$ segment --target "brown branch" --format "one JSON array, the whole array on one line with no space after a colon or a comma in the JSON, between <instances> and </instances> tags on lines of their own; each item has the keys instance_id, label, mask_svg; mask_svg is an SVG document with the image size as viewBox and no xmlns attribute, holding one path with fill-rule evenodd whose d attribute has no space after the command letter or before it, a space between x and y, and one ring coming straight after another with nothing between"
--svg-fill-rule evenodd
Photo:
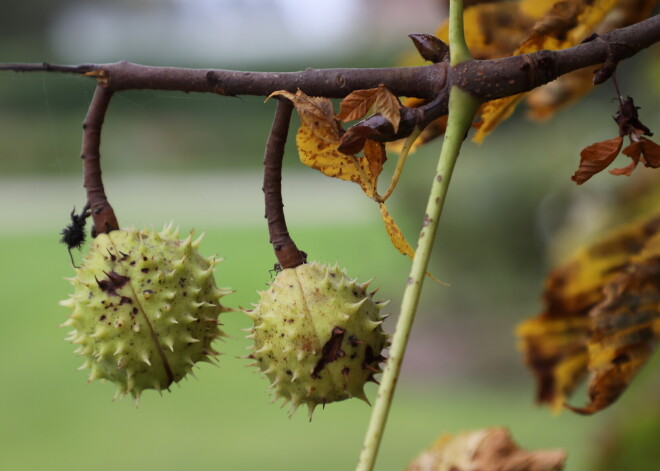
<instances>
[{"instance_id":1,"label":"brown branch","mask_svg":"<svg viewBox=\"0 0 660 471\"><path fill-rule=\"evenodd\" d=\"M355 90L373 88L384 83L395 95L433 99L433 105L421 110L403 109L400 131L395 134L390 124L378 114L359 124L362 132L374 130L372 139L387 141L407 136L415 126L423 127L435 118L447 113L449 85L456 85L483 101L510 96L531 90L571 71L606 62L616 63L635 54L660 40L660 16L656 15L640 23L616 30L574 47L556 51L542 51L500 59L467 61L451 69L446 62L418 67L400 67L373 69L329 69L282 73L242 72L223 70L144 66L125 62L98 65L62 66L47 64L0 64L0 70L29 71L48 71L80 73L96 77L100 85L110 91L137 89L175 90L186 92L202 92L233 96L238 95L267 95L279 90L294 92L299 89L309 95L340 98Z\"/></svg>"},{"instance_id":2,"label":"brown branch","mask_svg":"<svg viewBox=\"0 0 660 471\"><path fill-rule=\"evenodd\" d=\"M293 93L300 89L309 95L333 98L341 98L358 89L374 88L382 83L397 95L424 98L434 98L442 84L439 78L447 76L428 66L355 69L338 68L334 69L308 69L296 72L254 72L213 69L198 69L171 67L145 66L124 61L118 63L75 66L54 65L46 63L38 64L0 64L0 69L18 72L41 72L83 73L88 76L96 77L105 88L112 91L142 89L208 93L230 96L244 95L267 96L278 90L287 90Z\"/></svg>"},{"instance_id":3,"label":"brown branch","mask_svg":"<svg viewBox=\"0 0 660 471\"><path fill-rule=\"evenodd\" d=\"M87 204L90 209L94 224L92 231L93 237L119 228L114 212L106 197L102 181L100 161L100 143L101 131L107 109L113 93L99 85L96 89L83 124L83 138L81 156L83 160L84 186L87 192Z\"/></svg>"},{"instance_id":4,"label":"brown branch","mask_svg":"<svg viewBox=\"0 0 660 471\"><path fill-rule=\"evenodd\" d=\"M545 84L568 72L608 61L618 62L630 57L660 40L660 14L639 23L604 34L574 47L555 51L544 50L533 53L514 56L501 59L465 62L457 66L451 73L451 82L483 101L487 101L528 91Z\"/></svg>"},{"instance_id":5,"label":"brown branch","mask_svg":"<svg viewBox=\"0 0 660 471\"><path fill-rule=\"evenodd\" d=\"M282 162L293 108L293 104L289 100L279 97L276 110L266 147L264 159L264 173L263 190L265 198L265 217L268 222L270 240L279 263L282 269L293 268L305 263L305 254L298 249L289 234L287 227L283 209L283 202L281 192L281 180Z\"/></svg>"}]
</instances>

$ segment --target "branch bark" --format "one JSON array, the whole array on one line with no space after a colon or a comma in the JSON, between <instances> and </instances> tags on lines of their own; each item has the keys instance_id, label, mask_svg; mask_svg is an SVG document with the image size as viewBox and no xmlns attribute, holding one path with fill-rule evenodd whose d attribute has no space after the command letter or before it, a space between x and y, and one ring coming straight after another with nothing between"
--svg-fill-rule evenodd
<instances>
[{"instance_id":1,"label":"branch bark","mask_svg":"<svg viewBox=\"0 0 660 471\"><path fill-rule=\"evenodd\" d=\"M389 141L407 137L415 127L423 128L434 119L447 114L449 90L453 84L482 102L526 92L547 83L568 72L602 63L615 64L660 41L660 16L656 15L634 25L612 31L574 47L556 51L546 50L494 60L471 60L452 67L446 62L416 67L401 67L366 69L307 69L303 71L282 73L246 72L212 69L197 69L147 66L125 62L68 66L47 64L0 64L0 69L21 72L43 71L82 74L96 78L100 86L111 92L135 89L144 89L210 93L229 96L246 95L267 96L278 90L286 90L293 93L299 89L309 95L340 99L355 90L373 88L382 83L396 95L423 98L431 101L428 105L416 109L402 108L400 128L396 134L391 124L378 113L350 128L346 140L355 132L374 140Z\"/></svg>"},{"instance_id":2,"label":"branch bark","mask_svg":"<svg viewBox=\"0 0 660 471\"><path fill-rule=\"evenodd\" d=\"M660 16L656 15L637 24L615 30L572 48L556 51L542 51L500 59L467 61L452 69L446 62L424 66L363 69L308 69L297 72L246 72L215 69L198 69L148 66L125 62L68 66L48 64L0 64L0 70L10 70L18 72L32 72L39 71L83 74L97 78L101 86L112 92L134 89L145 89L211 93L230 96L245 95L267 96L278 90L296 91L300 89L308 95L341 98L358 89L374 88L382 83L396 95L439 100L445 104L433 113L446 114L449 85L455 85L483 101L509 96L531 90L571 71L601 63L613 57L618 61L628 58L660 40Z\"/></svg>"}]
</instances>

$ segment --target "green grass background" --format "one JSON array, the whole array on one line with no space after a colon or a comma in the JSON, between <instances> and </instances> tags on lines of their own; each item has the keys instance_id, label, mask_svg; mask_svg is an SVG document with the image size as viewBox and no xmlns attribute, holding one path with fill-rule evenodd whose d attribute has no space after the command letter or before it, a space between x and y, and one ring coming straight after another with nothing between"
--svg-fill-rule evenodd
<instances>
[{"instance_id":1,"label":"green grass background","mask_svg":"<svg viewBox=\"0 0 660 471\"><path fill-rule=\"evenodd\" d=\"M223 314L224 330L233 337L218 345L223 354L219 369L203 363L196 371L197 379L189 378L161 397L153 391L145 392L137 409L130 397L113 402L114 385L97 382L85 385L86 374L75 369L83 361L72 354L73 346L63 341L67 329L57 327L68 316L68 310L55 304L71 291L63 277L72 275L65 249L55 243L52 235L1 236L0 258L7 269L0 271L0 284L3 288L3 314L0 320L0 357L2 361L2 386L0 390L0 468L16 470L124 469L197 470L233 469L324 470L351 469L357 458L371 408L357 399L328 405L325 410L318 409L311 424L302 409L290 420L285 411L270 403L265 390L268 382L245 366L246 361L237 358L249 343L240 329L249 326L247 318L239 313ZM529 389L519 384L484 384L468 379L460 384L443 382L441 378L406 376L400 385L379 459L379 470L399 470L439 433L506 424L526 447L567 447L571 453L571 469L582 469L587 456L582 439L595 424L568 414L556 418L532 405ZM224 299L229 306L247 306L256 299L255 289L263 288L269 278L270 250L257 230L209 230L202 247L206 253L217 248L232 255L217 267L217 283L238 289L236 293ZM330 238L326 227L298 228L300 243L311 251L325 250L352 261L351 273L399 271L402 259L380 255L391 251L384 237L367 246L339 242L352 239L357 231L378 232L379 226L368 225L335 228ZM375 387L368 387L368 397L374 398Z\"/></svg>"},{"instance_id":2,"label":"green grass background","mask_svg":"<svg viewBox=\"0 0 660 471\"><path fill-rule=\"evenodd\" d=\"M114 386L96 382L89 385L62 327L69 310L56 305L72 291L64 278L73 274L66 249L56 241L72 206L82 204L83 194L79 178L80 125L93 89L92 82L72 77L1 74L0 79L0 470L266 470L349 470L355 467L371 410L361 401L343 401L317 410L311 424L302 410L292 419L268 399L265 381L238 358L249 344L240 329L250 325L241 313L223 314L224 330L232 337L217 346L223 352L218 369L205 364L171 393L145 392L137 409L129 398L113 402ZM600 221L621 187L635 181L603 174L577 190L569 178L577 165L579 148L613 136L611 90L605 90L541 127L515 118L502 126L480 147L467 143L458 163L430 269L452 287L426 283L378 461L378 471L398 471L440 434L492 426L507 426L521 445L528 448L564 448L569 452L568 471L597 469L592 458L602 453L601 439L637 406L642 413L657 359L614 407L589 419L565 412L558 417L533 405L533 383L522 364L513 333L516 323L540 310L539 297L544 277L556 260L549 257L555 235L569 223L571 246ZM260 163L273 106L260 100L148 92L119 94L112 104L103 133L104 172L108 193L123 224L155 226L171 220L206 234L201 252L225 257L216 272L217 283L237 290L225 300L230 307L249 306L269 281L274 258L268 243L260 193ZM321 262L339 263L362 280L375 277L383 298L392 298L386 329L392 333L410 263L391 248L375 207L365 202L357 186L334 181L331 190L317 185L318 173L301 168L290 145L284 169L284 196L290 228L299 246ZM406 235L415 238L440 144L430 144L410 158L390 208ZM643 121L653 129L660 127L656 94L641 98ZM184 177L202 182L195 194L214 188L202 202L175 183ZM643 62L637 75L619 79L632 93L649 73ZM253 176L249 189L225 183L237 174ZM295 168L303 177L287 181ZM128 177L134 189L117 184ZM374 398L375 385L367 386L367 396ZM585 401L582 390L573 403ZM151 185L139 193L147 178Z\"/></svg>"}]
</instances>

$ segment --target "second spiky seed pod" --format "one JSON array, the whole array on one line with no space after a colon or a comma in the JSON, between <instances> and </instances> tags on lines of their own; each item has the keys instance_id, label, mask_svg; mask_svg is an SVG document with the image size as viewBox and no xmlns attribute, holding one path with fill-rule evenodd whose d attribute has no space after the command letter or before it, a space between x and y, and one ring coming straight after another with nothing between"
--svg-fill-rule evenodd
<instances>
[{"instance_id":1,"label":"second spiky seed pod","mask_svg":"<svg viewBox=\"0 0 660 471\"><path fill-rule=\"evenodd\" d=\"M358 284L336 268L308 262L295 268L282 270L268 289L260 293L261 298L254 310L247 313L255 321L249 337L254 340L253 352L249 356L269 379L276 399L281 398L290 403L291 416L302 403L308 406L310 419L315 406L354 397L367 401L363 388L364 384L380 371L379 365L384 359L381 354L387 343L387 337L383 331L380 310L386 303L376 303L366 289L369 283Z\"/></svg>"}]
</instances>

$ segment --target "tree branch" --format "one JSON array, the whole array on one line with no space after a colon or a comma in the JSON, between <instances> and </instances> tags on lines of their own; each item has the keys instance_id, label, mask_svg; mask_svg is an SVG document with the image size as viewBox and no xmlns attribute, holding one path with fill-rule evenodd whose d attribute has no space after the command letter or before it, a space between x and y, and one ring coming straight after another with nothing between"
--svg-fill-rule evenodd
<instances>
[{"instance_id":1,"label":"tree branch","mask_svg":"<svg viewBox=\"0 0 660 471\"><path fill-rule=\"evenodd\" d=\"M21 72L45 71L82 74L97 78L99 85L111 92L133 89L146 89L212 93L229 96L244 95L267 96L278 90L296 91L300 89L308 95L341 98L355 90L373 88L382 83L396 95L423 98L432 102L419 109L402 108L400 130L396 134L389 122L377 114L356 125L361 133L374 140L388 141L406 137L417 126L422 128L436 118L446 114L450 85L455 85L483 102L525 92L551 81L568 72L608 61L615 63L631 56L660 40L660 16L656 15L637 24L615 30L574 47L556 51L546 50L499 59L466 61L453 68L445 62L423 66L364 69L307 69L303 71L282 73L244 72L213 69L196 69L146 66L126 62L69 66L46 64L0 64L0 69Z\"/></svg>"},{"instance_id":2,"label":"tree branch","mask_svg":"<svg viewBox=\"0 0 660 471\"><path fill-rule=\"evenodd\" d=\"M289 234L283 210L283 202L281 192L281 178L282 162L293 108L293 104L289 100L282 98L277 98L277 106L273 122L266 146L264 161L264 173L263 190L265 198L265 216L268 222L270 240L279 263L282 269L293 268L305 263L306 255L299 250Z\"/></svg>"},{"instance_id":3,"label":"tree branch","mask_svg":"<svg viewBox=\"0 0 660 471\"><path fill-rule=\"evenodd\" d=\"M84 186L87 192L87 204L90 209L94 224L92 231L93 237L120 228L113 210L107 199L105 193L101 175L100 158L100 141L101 131L107 109L113 94L101 86L97 86L87 114L83 123L83 138L81 156L83 160Z\"/></svg>"},{"instance_id":4,"label":"tree branch","mask_svg":"<svg viewBox=\"0 0 660 471\"><path fill-rule=\"evenodd\" d=\"M568 72L608 61L618 62L630 57L660 40L660 14L636 24L615 30L600 36L587 38L582 44L566 49L554 51L545 50L500 59L464 62L456 67L449 76L451 82L482 101L487 101L528 91L547 83Z\"/></svg>"}]
</instances>

